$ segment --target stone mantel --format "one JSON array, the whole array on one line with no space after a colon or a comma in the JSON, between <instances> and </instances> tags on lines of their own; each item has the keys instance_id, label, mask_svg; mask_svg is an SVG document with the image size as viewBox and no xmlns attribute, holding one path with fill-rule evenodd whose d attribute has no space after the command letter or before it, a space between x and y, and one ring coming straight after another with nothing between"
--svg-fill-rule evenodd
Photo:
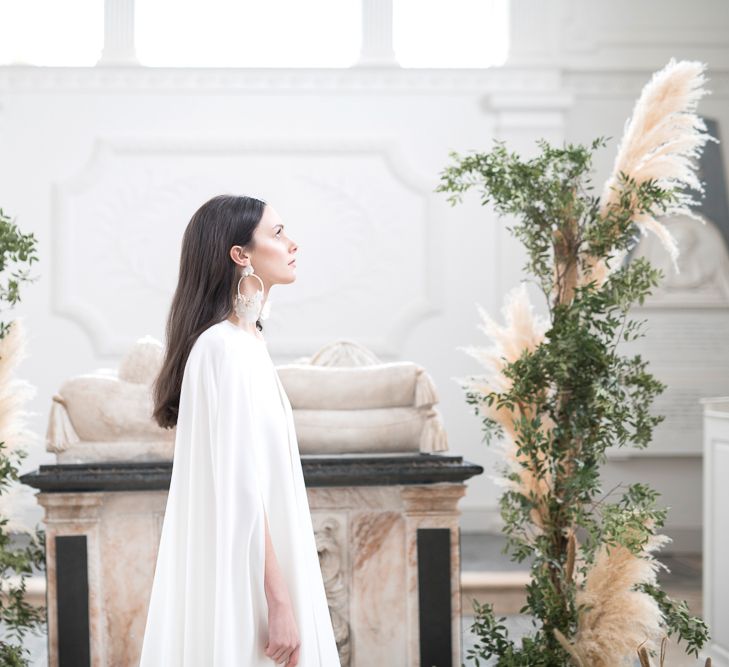
<instances>
[{"instance_id":1,"label":"stone mantel","mask_svg":"<svg viewBox=\"0 0 729 667\"><path fill-rule=\"evenodd\" d=\"M461 664L461 619L459 502L466 493L466 480L483 472L483 468L454 454L400 454L301 455L320 563L342 667L417 667L421 664L455 667ZM171 460L140 462L121 461L46 465L21 477L23 482L40 490L36 498L45 511L49 646L49 667L107 667L137 664L172 469Z\"/></svg>"},{"instance_id":2,"label":"stone mantel","mask_svg":"<svg viewBox=\"0 0 729 667\"><path fill-rule=\"evenodd\" d=\"M443 482L455 483L464 481L483 472L483 467L463 460L462 456L428 454L365 455L361 454L329 456L319 455L301 455L301 461L307 487L337 486L376 486L384 484L401 484L416 485ZM122 491L168 490L172 469L172 461L154 462L119 462L41 465L38 470L21 476L21 481L45 493L56 493Z\"/></svg>"}]
</instances>

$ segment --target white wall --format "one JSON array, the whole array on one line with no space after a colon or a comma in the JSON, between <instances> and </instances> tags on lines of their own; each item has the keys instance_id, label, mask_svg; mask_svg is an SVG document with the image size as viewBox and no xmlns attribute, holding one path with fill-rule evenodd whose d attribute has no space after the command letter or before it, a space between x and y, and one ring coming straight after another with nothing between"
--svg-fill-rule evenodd
<instances>
[{"instance_id":1,"label":"white wall","mask_svg":"<svg viewBox=\"0 0 729 667\"><path fill-rule=\"evenodd\" d=\"M536 138L586 142L599 135L614 136L609 148L596 157L596 184L607 176L625 120L644 82L672 56L707 61L712 95L701 102L700 113L716 118L729 136L729 11L725 2L574 2L534 3L522 0L512 3L511 54L506 67L488 70L405 70L391 66L328 70L232 70L148 69L135 67L55 68L0 67L0 205L40 240L39 282L24 287L21 306L12 314L24 316L30 332L30 356L21 367L22 375L38 387L31 426L43 436L52 394L68 376L115 364L137 337L148 333L162 339L164 319L176 278L180 237L191 214L206 198L223 191L258 195L274 204L300 246L297 283L271 291L272 314L266 331L274 361L281 364L340 337L359 340L386 360L407 359L423 364L436 380L452 451L484 466L487 473L472 481L462 505L464 530L497 528L497 490L489 479L495 457L481 442L481 428L453 378L480 371L456 346L486 343L477 329L476 301L497 315L505 292L521 278L522 250L473 192L465 204L452 209L434 189L451 150L489 149L493 137L505 138L514 151L534 152ZM609 463L606 478L651 481L673 508L668 527L677 548L700 548L701 434L695 430L695 454L644 456ZM40 443L23 470L54 461ZM713 382L705 395L721 393ZM729 147L720 147L729 166Z\"/></svg>"}]
</instances>

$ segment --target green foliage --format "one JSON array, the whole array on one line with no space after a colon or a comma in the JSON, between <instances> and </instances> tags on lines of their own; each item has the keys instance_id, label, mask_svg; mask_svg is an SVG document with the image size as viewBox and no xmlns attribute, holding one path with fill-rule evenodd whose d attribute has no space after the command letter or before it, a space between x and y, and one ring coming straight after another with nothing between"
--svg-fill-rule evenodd
<instances>
[{"instance_id":1,"label":"green foliage","mask_svg":"<svg viewBox=\"0 0 729 667\"><path fill-rule=\"evenodd\" d=\"M35 249L36 239L32 233L26 234L21 233L16 224L0 209L0 276L4 276L0 283L0 302L5 302L11 307L20 301L19 287L22 281L32 282L36 279L30 277L29 273L31 264L38 260ZM10 324L0 321L0 338L5 337ZM22 262L27 263L28 267L20 268L14 266Z\"/></svg>"},{"instance_id":2,"label":"green foliage","mask_svg":"<svg viewBox=\"0 0 729 667\"><path fill-rule=\"evenodd\" d=\"M508 631L502 623L505 617L497 619L494 614L493 607L489 602L482 605L474 598L472 602L475 614L475 619L470 629L475 636L479 638L471 649L466 654L467 659L472 660L477 667L481 667L480 659L499 658L499 665L506 667L549 667L554 664L542 650L540 641L541 631L538 632L536 637L525 637L520 647L516 647L513 642L508 636Z\"/></svg>"},{"instance_id":3,"label":"green foliage","mask_svg":"<svg viewBox=\"0 0 729 667\"><path fill-rule=\"evenodd\" d=\"M28 631L41 632L46 621L46 611L44 607L38 608L28 603L25 598L27 577L33 573L33 568L45 570L45 533L37 527L30 537L29 544L21 546L14 542L11 535L6 530L8 517L0 517L0 621L3 625L4 634L0 639L0 664L4 667L27 667L31 657L28 650L23 647L23 639ZM35 280L29 276L29 267L37 259L34 234L22 234L16 224L0 210L0 300L12 307L20 300L20 283ZM18 472L22 461L28 454L20 448L9 450L5 442L0 439L0 494L7 492L10 484L19 482ZM13 323L0 322L0 339L6 336Z\"/></svg>"},{"instance_id":4,"label":"green foliage","mask_svg":"<svg viewBox=\"0 0 729 667\"><path fill-rule=\"evenodd\" d=\"M666 620L669 637L676 633L680 640L686 640L686 652L698 657L699 651L709 639L708 627L701 618L692 616L685 601L677 601L672 599L663 591L653 584L639 584L637 588L654 598Z\"/></svg>"},{"instance_id":5,"label":"green foliage","mask_svg":"<svg viewBox=\"0 0 729 667\"><path fill-rule=\"evenodd\" d=\"M451 151L454 164L443 170L437 192L449 192L448 201L454 206L471 187L479 189L482 205L491 204L499 216L512 216L515 221L508 229L523 243L529 258L523 269L534 277L548 305L551 326L540 346L504 367L502 374L511 380L511 388L502 392L466 392L466 401L478 415L481 405L520 411L521 417L514 422L516 453L520 467L548 485L548 492L540 497L519 487L505 491L499 500L507 546L513 560L533 559L526 606L521 610L539 621L540 629L517 648L494 616L492 607L477 605L473 631L481 640L471 659L498 656L498 666L569 664L569 657L553 635L556 627L567 639L575 636L580 613L575 604L574 560L568 564L568 533L575 530L584 536L578 549L582 564L577 570L585 574L601 544L621 544L637 554L665 518L666 511L655 507L658 494L642 483L629 486L618 501L609 503L601 495L600 469L609 447L647 448L655 428L665 417L650 414L651 403L667 387L649 373L641 355L621 356L617 345L643 337L642 322L627 319L632 304L642 303L663 276L642 257L612 270L601 285L594 279L582 285L571 279L578 267L590 279L590 260L607 258L634 245L639 231L634 221L642 212L659 215L678 199L676 190L660 188L655 181L639 183L622 173L617 184L616 204L601 212L600 199L591 192L592 153L607 143L600 137L587 146L569 144L559 149L539 140L540 154L524 161L498 140L490 152L463 156ZM700 620L688 617L686 609L661 597L654 586L650 592L659 601L667 624L693 647L700 647L705 640ZM485 442L504 436L502 426L491 417L481 417ZM504 476L518 483L519 475L504 468ZM542 526L535 526L534 514L541 517Z\"/></svg>"}]
</instances>

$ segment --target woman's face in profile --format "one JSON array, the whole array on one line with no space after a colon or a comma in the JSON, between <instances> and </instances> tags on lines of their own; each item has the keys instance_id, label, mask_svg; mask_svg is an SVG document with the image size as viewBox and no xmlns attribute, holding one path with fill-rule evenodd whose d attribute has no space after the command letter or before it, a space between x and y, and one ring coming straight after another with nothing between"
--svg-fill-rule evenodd
<instances>
[{"instance_id":1,"label":"woman's face in profile","mask_svg":"<svg viewBox=\"0 0 729 667\"><path fill-rule=\"evenodd\" d=\"M267 286L292 283L296 278L296 265L294 255L298 248L296 244L286 233L285 227L279 215L271 205L266 204L263 215L254 233L254 249L250 254L251 263L255 272Z\"/></svg>"}]
</instances>

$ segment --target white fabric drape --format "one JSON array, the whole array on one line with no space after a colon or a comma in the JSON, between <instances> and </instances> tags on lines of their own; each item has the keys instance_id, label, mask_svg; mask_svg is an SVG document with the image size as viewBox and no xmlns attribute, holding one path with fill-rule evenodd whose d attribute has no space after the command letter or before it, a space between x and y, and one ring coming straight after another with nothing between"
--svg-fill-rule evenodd
<instances>
[{"instance_id":1,"label":"white fabric drape","mask_svg":"<svg viewBox=\"0 0 729 667\"><path fill-rule=\"evenodd\" d=\"M264 654L267 638L267 603L264 590L265 543L264 510L275 552L287 582L301 639L300 667L340 667L318 558L290 404L264 342L225 319L204 331L195 342L187 360L182 383L171 480L145 629L140 667L270 667L276 663Z\"/></svg>"}]
</instances>

